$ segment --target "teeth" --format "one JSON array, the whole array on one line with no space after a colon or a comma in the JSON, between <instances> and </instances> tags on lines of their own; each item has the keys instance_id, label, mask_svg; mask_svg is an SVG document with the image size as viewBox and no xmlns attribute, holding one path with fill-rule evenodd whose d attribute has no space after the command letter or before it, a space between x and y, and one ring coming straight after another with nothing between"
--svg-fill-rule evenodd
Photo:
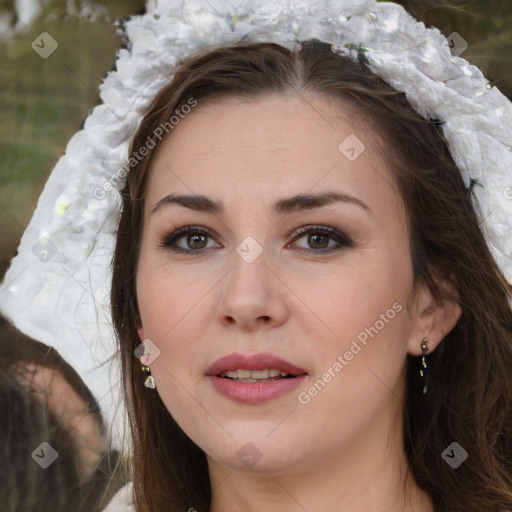
<instances>
[{"instance_id":1,"label":"teeth","mask_svg":"<svg viewBox=\"0 0 512 512\"><path fill-rule=\"evenodd\" d=\"M225 371L220 374L220 377L227 377L233 379L249 379L246 381L254 382L265 379L279 377L279 376L284 377L288 376L288 373L281 371L277 369L253 370L237 369L239 370Z\"/></svg>"}]
</instances>

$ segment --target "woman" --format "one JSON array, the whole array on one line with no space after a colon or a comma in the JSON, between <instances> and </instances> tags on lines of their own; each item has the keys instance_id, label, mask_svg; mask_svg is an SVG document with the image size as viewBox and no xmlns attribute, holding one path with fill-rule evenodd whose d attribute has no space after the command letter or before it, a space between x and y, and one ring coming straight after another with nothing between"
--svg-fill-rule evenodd
<instances>
[{"instance_id":1,"label":"woman","mask_svg":"<svg viewBox=\"0 0 512 512\"><path fill-rule=\"evenodd\" d=\"M135 504L128 486L106 510L124 506L137 511L303 510L442 511L512 511L512 402L511 231L512 105L475 68L459 57L458 43L414 20L395 4L371 0L222 2L150 0L147 14L128 23L129 50L120 50L116 69L101 85L102 101L72 140L49 181L6 280L1 307L39 334L44 326L52 343L56 336L77 365L88 358L97 366L107 359L110 312L120 345L125 393L133 441L132 473ZM114 244L111 312L104 297ZM98 399L109 392L108 380L95 380ZM77 330L91 352L76 350Z\"/></svg>"},{"instance_id":2,"label":"woman","mask_svg":"<svg viewBox=\"0 0 512 512\"><path fill-rule=\"evenodd\" d=\"M466 187L437 120L421 117L406 98L369 70L361 47L358 60L332 52L331 44L309 39L294 51L271 43L240 43L205 52L186 61L152 102L132 142L131 151L144 155L128 174L115 250L112 295L113 321L120 344L125 389L133 439L133 481L136 510L248 510L501 511L512 509L512 378L512 315L509 302L511 288L490 253L471 200L472 187ZM159 129L190 102L196 102L160 140Z\"/></svg>"}]
</instances>

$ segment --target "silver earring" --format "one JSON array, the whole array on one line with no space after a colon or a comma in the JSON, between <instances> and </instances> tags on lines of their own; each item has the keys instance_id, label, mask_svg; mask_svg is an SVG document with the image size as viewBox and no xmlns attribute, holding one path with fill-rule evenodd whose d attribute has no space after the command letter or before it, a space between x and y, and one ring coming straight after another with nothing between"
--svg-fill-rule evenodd
<instances>
[{"instance_id":1,"label":"silver earring","mask_svg":"<svg viewBox=\"0 0 512 512\"><path fill-rule=\"evenodd\" d=\"M427 344L428 340L428 337L425 337L422 341L421 348L423 353L421 357L421 364L420 375L423 380L424 387L423 388L423 394L425 395L426 394L428 390L427 375L426 371L427 367L425 356L428 352L428 348Z\"/></svg>"},{"instance_id":2,"label":"silver earring","mask_svg":"<svg viewBox=\"0 0 512 512\"><path fill-rule=\"evenodd\" d=\"M152 375L151 376L151 371L149 367L147 366L142 366L142 371L146 374L146 378L144 382L144 386L150 389L154 389L156 388L156 384L154 379Z\"/></svg>"}]
</instances>

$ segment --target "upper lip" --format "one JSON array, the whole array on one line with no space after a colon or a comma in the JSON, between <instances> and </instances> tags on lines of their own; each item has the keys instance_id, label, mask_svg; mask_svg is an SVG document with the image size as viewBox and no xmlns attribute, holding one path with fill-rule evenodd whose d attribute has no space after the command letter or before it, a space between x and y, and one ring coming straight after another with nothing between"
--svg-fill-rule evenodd
<instances>
[{"instance_id":1,"label":"upper lip","mask_svg":"<svg viewBox=\"0 0 512 512\"><path fill-rule=\"evenodd\" d=\"M285 360L268 353L261 353L249 355L233 353L220 358L207 368L205 374L208 376L216 376L225 371L231 371L240 369L253 370L276 369L295 376L306 374L306 370L295 365Z\"/></svg>"}]
</instances>

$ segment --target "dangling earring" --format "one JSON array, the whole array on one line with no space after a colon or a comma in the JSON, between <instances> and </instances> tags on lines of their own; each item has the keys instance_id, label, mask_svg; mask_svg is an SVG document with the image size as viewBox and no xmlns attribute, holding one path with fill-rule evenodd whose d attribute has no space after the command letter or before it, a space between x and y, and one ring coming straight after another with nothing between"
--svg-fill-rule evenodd
<instances>
[{"instance_id":1,"label":"dangling earring","mask_svg":"<svg viewBox=\"0 0 512 512\"><path fill-rule=\"evenodd\" d=\"M420 376L422 377L424 385L423 390L423 394L425 395L427 393L428 389L427 377L426 372L427 366L425 356L428 352L428 348L427 344L428 340L428 337L425 337L422 341L421 348L423 353L421 357L421 363Z\"/></svg>"},{"instance_id":2,"label":"dangling earring","mask_svg":"<svg viewBox=\"0 0 512 512\"><path fill-rule=\"evenodd\" d=\"M141 368L142 370L147 376L144 382L144 386L151 389L155 389L156 388L156 384L154 379L148 366L142 366Z\"/></svg>"}]
</instances>

